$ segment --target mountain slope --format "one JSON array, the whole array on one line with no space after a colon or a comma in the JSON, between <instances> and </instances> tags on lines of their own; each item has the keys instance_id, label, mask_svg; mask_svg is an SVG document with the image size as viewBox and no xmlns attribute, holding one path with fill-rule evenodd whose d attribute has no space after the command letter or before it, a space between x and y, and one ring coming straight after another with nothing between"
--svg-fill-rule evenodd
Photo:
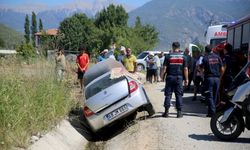
<instances>
[{"instance_id":1,"label":"mountain slope","mask_svg":"<svg viewBox=\"0 0 250 150\"><path fill-rule=\"evenodd\" d=\"M193 0L153 0L141 7L129 13L130 18L129 21L130 26L135 20L137 16L141 17L142 22L150 24L155 26L160 33L160 43L157 49L165 50L169 48L172 41L180 41L184 47L184 43L188 43L193 41L199 39L199 41L204 42L204 33L210 21L213 20L213 22L230 22L239 19L245 15L250 13L250 0Z\"/></svg>"},{"instance_id":2,"label":"mountain slope","mask_svg":"<svg viewBox=\"0 0 250 150\"><path fill-rule=\"evenodd\" d=\"M37 13L37 21L41 18L43 22L44 28L48 29L49 28L56 28L58 27L60 22L63 21L64 18L71 16L75 13L80 12L87 14L89 16L93 15L92 14L89 10L81 9L61 9L59 10L48 10ZM0 23L4 24L7 26L17 30L19 32L24 32L24 26L25 16L26 14L21 12L17 12L13 10L9 9L0 9ZM29 15L31 21L31 16L29 13Z\"/></svg>"},{"instance_id":3,"label":"mountain slope","mask_svg":"<svg viewBox=\"0 0 250 150\"><path fill-rule=\"evenodd\" d=\"M0 23L4 24L20 32L24 32L24 26L23 28L26 13L28 13L30 17L32 11L36 12L37 16L37 19L41 18L43 22L44 28L48 29L49 28L56 28L60 25L59 24L65 17L69 17L78 12L85 13L87 16L92 17L99 11L110 4L114 3L115 4L121 4L123 3L116 0L86 0L82 1L76 0L78 1L72 1L69 3L51 7L40 8L40 4L28 6L25 5L25 1L21 6L20 4L20 8L16 7L17 8L13 7L9 6L9 7L0 6ZM126 10L131 10L132 8L126 5L124 5L124 6Z\"/></svg>"},{"instance_id":4,"label":"mountain slope","mask_svg":"<svg viewBox=\"0 0 250 150\"><path fill-rule=\"evenodd\" d=\"M0 24L0 37L4 42L5 47L4 48L10 49L14 49L17 45L21 44L22 41L24 41L24 38L22 34L10 28L5 26L6 25Z\"/></svg>"},{"instance_id":5,"label":"mountain slope","mask_svg":"<svg viewBox=\"0 0 250 150\"><path fill-rule=\"evenodd\" d=\"M0 23L12 28L15 29L20 32L24 32L24 25L25 15L24 13L16 12L12 10L8 9L0 9Z\"/></svg>"}]
</instances>

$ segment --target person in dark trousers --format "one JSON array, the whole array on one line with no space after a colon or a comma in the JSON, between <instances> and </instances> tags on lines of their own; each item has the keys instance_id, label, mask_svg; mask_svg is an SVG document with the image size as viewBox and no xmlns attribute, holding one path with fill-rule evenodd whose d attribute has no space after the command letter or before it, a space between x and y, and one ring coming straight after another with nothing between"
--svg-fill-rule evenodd
<instances>
[{"instance_id":1,"label":"person in dark trousers","mask_svg":"<svg viewBox=\"0 0 250 150\"><path fill-rule=\"evenodd\" d=\"M193 63L193 58L191 56L188 48L186 48L184 52L185 57L186 57L188 69L188 73L190 73L188 75L189 79L187 80L189 80L186 90L190 90L190 86L192 81L193 81L194 72Z\"/></svg>"},{"instance_id":2,"label":"person in dark trousers","mask_svg":"<svg viewBox=\"0 0 250 150\"><path fill-rule=\"evenodd\" d=\"M224 73L222 78L223 82L223 86L226 91L229 87L230 89L230 85L232 84L233 77L232 72L232 63L231 58L232 48L232 44L231 46L228 42L228 44L226 44L223 52L224 52L223 64L225 71L225 73Z\"/></svg>"},{"instance_id":3,"label":"person in dark trousers","mask_svg":"<svg viewBox=\"0 0 250 150\"><path fill-rule=\"evenodd\" d=\"M193 51L194 61L194 75L193 79L194 85L194 96L192 100L192 101L196 101L197 97L197 93L201 92L201 86L203 82L204 78L203 72L202 72L200 68L200 64L202 63L203 56L202 56L200 51L195 51L194 53Z\"/></svg>"},{"instance_id":4,"label":"person in dark trousers","mask_svg":"<svg viewBox=\"0 0 250 150\"><path fill-rule=\"evenodd\" d=\"M211 52L212 50L212 49L211 45L207 45L205 48L205 52L208 54L203 58L201 66L203 68L204 72L204 83L206 87L205 88L205 98L208 103L208 112L207 117L211 117L215 114L216 110L216 104L219 88L220 83L220 79L224 72L223 64L221 58L217 55L216 54Z\"/></svg>"},{"instance_id":5,"label":"person in dark trousers","mask_svg":"<svg viewBox=\"0 0 250 150\"><path fill-rule=\"evenodd\" d=\"M182 85L183 79L183 72L184 70L185 79L184 84L185 82L185 87L188 83L188 70L186 57L181 53L180 52L180 46L179 42L173 42L172 46L173 50L173 52L166 56L163 66L163 71L161 75L162 79L165 72L167 74L166 79L165 90L164 95L165 93L165 101L164 103L165 111L162 116L164 117L168 117L169 113L169 109L171 104L171 100L172 94L174 91L176 99L177 118L183 117L182 112L182 108L183 84Z\"/></svg>"},{"instance_id":6,"label":"person in dark trousers","mask_svg":"<svg viewBox=\"0 0 250 150\"><path fill-rule=\"evenodd\" d=\"M227 43L224 48L223 51L223 57L222 59L225 72L224 73L221 80L220 87L220 91L219 89L220 94L218 100L217 108L219 109L225 105L227 98L225 97L226 95L225 93L227 92L231 85L233 80L233 74L232 67L233 69L232 60L232 45L231 45L228 43Z\"/></svg>"}]
</instances>

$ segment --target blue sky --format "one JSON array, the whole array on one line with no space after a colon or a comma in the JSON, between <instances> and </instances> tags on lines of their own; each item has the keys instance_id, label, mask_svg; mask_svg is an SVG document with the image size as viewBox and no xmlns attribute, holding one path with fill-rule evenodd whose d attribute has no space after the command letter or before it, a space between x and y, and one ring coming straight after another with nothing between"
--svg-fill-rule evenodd
<instances>
[{"instance_id":1,"label":"blue sky","mask_svg":"<svg viewBox=\"0 0 250 150\"><path fill-rule=\"evenodd\" d=\"M55 6L69 3L77 1L81 1L83 2L87 0L84 0L0 0L0 4L3 5L7 5L11 6L10 5L14 6L19 5L24 5L32 3L33 4L44 4L50 6ZM134 7L138 7L144 4L149 1L151 0L114 0L117 1L119 3L121 3L129 5ZM96 0L88 0L89 1L95 2L94 1Z\"/></svg>"}]
</instances>

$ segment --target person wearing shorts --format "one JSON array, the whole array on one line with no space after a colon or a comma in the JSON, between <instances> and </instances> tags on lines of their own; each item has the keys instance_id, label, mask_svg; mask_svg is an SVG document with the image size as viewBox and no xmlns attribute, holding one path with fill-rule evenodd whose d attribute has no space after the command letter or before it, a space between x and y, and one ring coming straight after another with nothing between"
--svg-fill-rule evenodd
<instances>
[{"instance_id":1,"label":"person wearing shorts","mask_svg":"<svg viewBox=\"0 0 250 150\"><path fill-rule=\"evenodd\" d=\"M77 73L79 81L80 81L81 93L83 89L83 78L85 73L88 68L89 62L89 57L87 53L86 52L86 47L84 46L80 46L82 47L79 47L80 54L77 57L76 61L78 69Z\"/></svg>"}]
</instances>

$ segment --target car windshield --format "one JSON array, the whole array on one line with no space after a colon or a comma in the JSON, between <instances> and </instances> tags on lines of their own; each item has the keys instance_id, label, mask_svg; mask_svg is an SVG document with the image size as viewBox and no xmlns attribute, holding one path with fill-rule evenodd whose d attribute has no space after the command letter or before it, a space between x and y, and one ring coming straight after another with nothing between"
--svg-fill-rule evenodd
<instances>
[{"instance_id":1,"label":"car windshield","mask_svg":"<svg viewBox=\"0 0 250 150\"><path fill-rule=\"evenodd\" d=\"M148 54L148 52L144 52L140 53L137 57L137 59L144 59Z\"/></svg>"},{"instance_id":2,"label":"car windshield","mask_svg":"<svg viewBox=\"0 0 250 150\"><path fill-rule=\"evenodd\" d=\"M112 79L110 78L110 74L109 74L105 76L92 84L86 88L85 94L86 98L86 100L91 97L103 90L125 79L125 76L122 76L118 78Z\"/></svg>"},{"instance_id":3,"label":"car windshield","mask_svg":"<svg viewBox=\"0 0 250 150\"><path fill-rule=\"evenodd\" d=\"M211 43L212 47L214 47L219 44L220 44L226 40L225 38L221 38L219 39L211 39L210 41L210 45Z\"/></svg>"}]
</instances>

